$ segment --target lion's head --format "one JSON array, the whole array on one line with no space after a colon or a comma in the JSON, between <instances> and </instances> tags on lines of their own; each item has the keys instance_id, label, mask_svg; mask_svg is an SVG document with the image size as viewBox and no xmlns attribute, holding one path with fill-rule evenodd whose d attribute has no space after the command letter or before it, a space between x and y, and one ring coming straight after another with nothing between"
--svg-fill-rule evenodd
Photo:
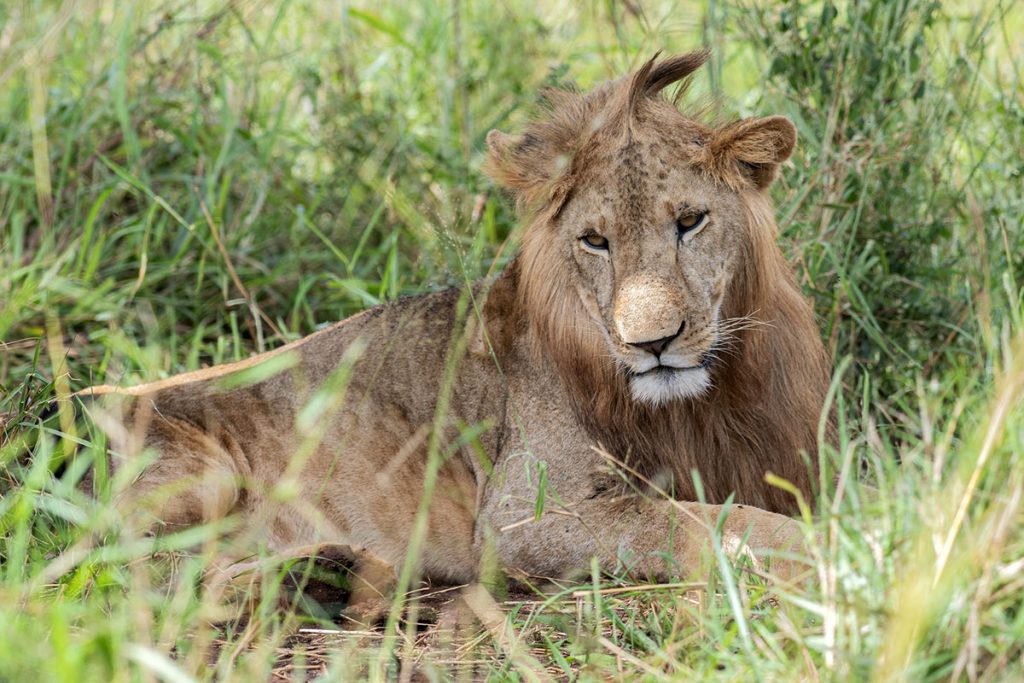
<instances>
[{"instance_id":1,"label":"lion's head","mask_svg":"<svg viewBox=\"0 0 1024 683\"><path fill-rule=\"evenodd\" d=\"M539 347L554 362L576 397L578 411L605 442L624 434L623 447L639 452L678 449L679 434L692 433L695 448L753 451L783 447L791 460L799 449L811 450L827 381L827 359L812 317L775 242L775 226L766 190L795 145L795 127L784 117L753 118L715 127L685 115L661 93L668 85L685 79L708 58L705 51L645 63L634 75L608 84L587 95L568 91L548 92L546 111L519 137L493 131L488 135L490 173L512 192L529 221L517 263L520 302Z\"/></svg>"}]
</instances>

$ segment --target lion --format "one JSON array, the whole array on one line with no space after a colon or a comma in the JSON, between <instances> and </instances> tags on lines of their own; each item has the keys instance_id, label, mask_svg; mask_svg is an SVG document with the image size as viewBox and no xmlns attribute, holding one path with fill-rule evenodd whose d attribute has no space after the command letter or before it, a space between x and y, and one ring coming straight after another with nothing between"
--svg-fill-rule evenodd
<instances>
[{"instance_id":1,"label":"lion","mask_svg":"<svg viewBox=\"0 0 1024 683\"><path fill-rule=\"evenodd\" d=\"M811 310L778 246L768 188L795 146L794 124L780 115L713 125L686 115L662 93L672 84L684 86L709 55L700 51L664 58L656 55L630 76L604 84L587 94L562 89L547 93L545 109L518 136L489 132L486 171L514 198L524 226L520 250L497 277L471 286L381 304L267 354L134 387L93 386L80 394L125 400L123 452L147 450L158 455L120 496L118 505L164 530L240 514L276 553L326 542L360 548L396 568L415 550L419 575L447 584L478 581L488 561L530 577L569 577L598 563L649 577L700 573L720 518L721 547L759 562L767 555L790 552L773 567L794 570L806 536L791 514L815 495L817 435L832 371ZM765 482L769 473L791 483L788 491Z\"/></svg>"}]
</instances>

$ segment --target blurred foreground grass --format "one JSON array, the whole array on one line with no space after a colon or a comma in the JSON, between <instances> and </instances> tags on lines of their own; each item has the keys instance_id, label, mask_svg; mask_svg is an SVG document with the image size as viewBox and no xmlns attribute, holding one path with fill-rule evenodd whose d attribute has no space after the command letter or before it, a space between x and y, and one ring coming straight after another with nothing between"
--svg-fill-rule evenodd
<instances>
[{"instance_id":1,"label":"blurred foreground grass","mask_svg":"<svg viewBox=\"0 0 1024 683\"><path fill-rule=\"evenodd\" d=\"M0 680L248 680L326 672L335 679L397 675L396 651L429 676L616 678L1019 680L1024 677L1024 321L1019 281L1024 260L1022 10L1009 0L976 3L901 1L676 2L326 3L281 0L93 2L17 1L0 7L0 409L9 416L0 448ZM818 503L820 586L772 600L748 586L739 613L727 601L719 575L692 591L577 587L539 604L507 606L504 621L480 594L470 601L485 624L467 646L416 648L411 629L394 642L375 634L294 636L297 610L282 608L282 569L267 569L263 598L248 623L213 627L225 608L199 580L214 551L179 554L214 533L206 528L154 544L116 537L110 504L87 500L72 488L80 467L53 473L71 443L89 458L105 446L105 436L88 424L40 427L36 416L54 392L105 382L150 380L274 347L374 303L478 277L508 260L518 237L509 205L479 173L483 137L490 128L514 129L527 117L542 86L574 81L585 87L633 68L658 49L677 52L706 44L716 53L694 88L725 116L785 113L800 129L798 152L775 189L784 249L797 265L839 367L842 443L820 457L841 485ZM334 625L306 606L302 624Z\"/></svg>"}]
</instances>

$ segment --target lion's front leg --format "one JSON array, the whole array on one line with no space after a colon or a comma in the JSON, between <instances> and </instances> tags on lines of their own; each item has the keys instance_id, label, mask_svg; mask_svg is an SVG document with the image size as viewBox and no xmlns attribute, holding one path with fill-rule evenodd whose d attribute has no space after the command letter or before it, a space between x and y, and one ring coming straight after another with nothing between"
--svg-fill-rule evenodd
<instances>
[{"instance_id":1,"label":"lion's front leg","mask_svg":"<svg viewBox=\"0 0 1024 683\"><path fill-rule=\"evenodd\" d=\"M723 506L650 499L631 495L617 498L593 498L562 507L549 507L537 521L530 511L519 509L525 515L516 520L510 506L497 505L489 511L488 519L500 561L508 568L539 577L566 578L587 571L594 557L606 571L627 568L632 574L647 579L663 580L671 576L703 577L713 560L713 532ZM799 524L790 518L756 508L736 505L730 509L719 538L724 552L731 558L745 555L751 558L755 570L786 581L798 580L810 573L810 566L798 559L806 556L803 531Z\"/></svg>"}]
</instances>

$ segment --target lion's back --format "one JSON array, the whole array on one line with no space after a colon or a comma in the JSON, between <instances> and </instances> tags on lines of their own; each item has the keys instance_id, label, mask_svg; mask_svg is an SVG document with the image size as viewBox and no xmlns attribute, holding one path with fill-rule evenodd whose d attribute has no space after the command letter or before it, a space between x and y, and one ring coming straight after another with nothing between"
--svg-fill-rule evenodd
<instances>
[{"instance_id":1,"label":"lion's back","mask_svg":"<svg viewBox=\"0 0 1024 683\"><path fill-rule=\"evenodd\" d=\"M372 391L403 396L403 404L415 399L427 385L435 389L444 365L444 355L454 322L458 290L447 290L397 300L373 307L276 349L233 363L222 364L139 385L124 387L105 385L91 387L78 393L82 397L104 397L109 402L122 404L126 422L141 414L179 418L198 425L229 426L243 437L270 430L276 433L291 427L297 413L319 393L346 388L360 392Z\"/></svg>"}]
</instances>

